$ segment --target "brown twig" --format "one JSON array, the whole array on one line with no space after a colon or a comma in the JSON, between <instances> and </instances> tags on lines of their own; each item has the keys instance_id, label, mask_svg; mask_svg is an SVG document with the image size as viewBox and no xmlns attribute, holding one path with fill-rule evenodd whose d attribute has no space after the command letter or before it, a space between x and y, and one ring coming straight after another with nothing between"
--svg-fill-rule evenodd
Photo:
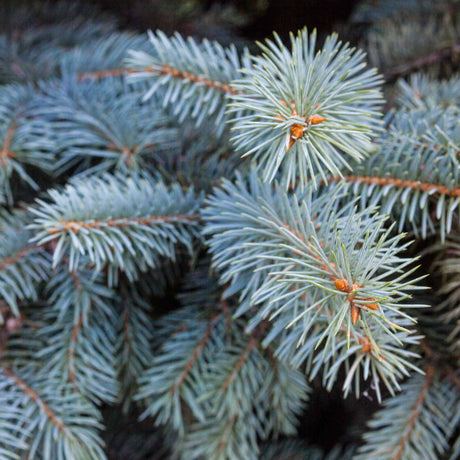
<instances>
[{"instance_id":1,"label":"brown twig","mask_svg":"<svg viewBox=\"0 0 460 460\"><path fill-rule=\"evenodd\" d=\"M394 83L398 78L403 77L413 72L418 69L428 66L432 66L452 57L454 55L460 52L460 41L447 46L443 47L428 54L411 61L406 62L395 67L385 74L385 81L388 83Z\"/></svg>"},{"instance_id":2,"label":"brown twig","mask_svg":"<svg viewBox=\"0 0 460 460\"><path fill-rule=\"evenodd\" d=\"M360 175L347 175L342 177L338 176L331 177L331 181L342 181L356 183L369 184L367 185L374 184L380 186L392 185L396 188L406 189L409 188L420 191L426 192L435 191L441 195L456 197L460 197L460 187L454 187L450 189L446 186L425 182L397 179L389 177L368 176Z\"/></svg>"},{"instance_id":3,"label":"brown twig","mask_svg":"<svg viewBox=\"0 0 460 460\"><path fill-rule=\"evenodd\" d=\"M82 73L78 76L78 81L82 81L90 79L101 79L109 77L116 77L130 74L143 72L161 75L171 75L174 79L186 80L192 83L197 83L209 88L233 95L238 93L238 91L228 84L216 80L212 80L192 73L190 72L182 71L165 64L157 69L149 67L139 70L119 68L101 70L92 72Z\"/></svg>"},{"instance_id":4,"label":"brown twig","mask_svg":"<svg viewBox=\"0 0 460 460\"><path fill-rule=\"evenodd\" d=\"M68 437L69 435L62 421L57 417L53 411L45 401L33 390L23 381L18 377L8 368L3 368L4 373L11 379L12 379L17 386L28 396L35 402L40 406L51 422L55 424L62 433Z\"/></svg>"},{"instance_id":5,"label":"brown twig","mask_svg":"<svg viewBox=\"0 0 460 460\"><path fill-rule=\"evenodd\" d=\"M232 382L236 374L239 372L251 353L259 344L260 339L264 334L269 325L269 321L264 319L258 329L254 330L249 339L245 348L233 367L228 376L223 383L220 389L225 392L228 388Z\"/></svg>"},{"instance_id":6,"label":"brown twig","mask_svg":"<svg viewBox=\"0 0 460 460\"><path fill-rule=\"evenodd\" d=\"M14 134L16 132L18 121L16 117L10 124L10 125L5 136L4 144L2 149L0 152L0 166L3 167L6 165L8 158L13 158L17 155L10 150L11 145Z\"/></svg>"},{"instance_id":7,"label":"brown twig","mask_svg":"<svg viewBox=\"0 0 460 460\"><path fill-rule=\"evenodd\" d=\"M170 223L182 220L189 221L193 221L196 216L195 214L188 215L180 214L181 215L169 216L153 216L145 218L138 217L129 219L125 218L104 220L88 221L62 221L60 222L63 228L55 227L48 230L48 233L53 234L61 233L63 231L76 233L77 235L81 228L97 228L114 227L119 228L129 226L134 223L140 225L147 225L155 223Z\"/></svg>"},{"instance_id":8,"label":"brown twig","mask_svg":"<svg viewBox=\"0 0 460 460\"><path fill-rule=\"evenodd\" d=\"M195 347L191 356L184 367L182 372L177 380L171 388L170 391L173 395L185 380L190 372L193 366L198 359L201 351L204 347L208 341L214 328L215 322L219 315L216 315L212 318L211 318L204 334L200 340Z\"/></svg>"},{"instance_id":9,"label":"brown twig","mask_svg":"<svg viewBox=\"0 0 460 460\"><path fill-rule=\"evenodd\" d=\"M82 312L79 316L77 323L73 326L71 334L71 341L68 354L69 356L68 362L69 378L70 381L77 390L79 393L80 391L76 379L76 375L74 363L75 361L75 350L79 337L79 335L83 325L83 318L84 316Z\"/></svg>"},{"instance_id":10,"label":"brown twig","mask_svg":"<svg viewBox=\"0 0 460 460\"><path fill-rule=\"evenodd\" d=\"M0 270L3 270L8 266L13 264L29 253L39 249L37 246L31 246L22 249L13 256L8 257L4 259L4 260L0 262Z\"/></svg>"}]
</instances>

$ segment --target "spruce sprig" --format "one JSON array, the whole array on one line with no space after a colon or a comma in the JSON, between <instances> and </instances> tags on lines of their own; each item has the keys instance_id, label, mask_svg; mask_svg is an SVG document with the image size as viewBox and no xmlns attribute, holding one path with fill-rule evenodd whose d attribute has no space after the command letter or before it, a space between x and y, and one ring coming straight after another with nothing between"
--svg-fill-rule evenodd
<instances>
[{"instance_id":1,"label":"spruce sprig","mask_svg":"<svg viewBox=\"0 0 460 460\"><path fill-rule=\"evenodd\" d=\"M295 36L291 34L291 51L286 47L278 36L259 44L263 55L251 57L252 65L244 69L245 78L239 80L233 85L237 92L232 95L231 111L248 110L248 115L237 117L234 124L234 142L243 155L251 155L263 172L263 179L271 182L280 170L283 184L287 187L299 182L303 186L318 175L325 181L327 171L337 175L350 166L348 159L361 160L367 156L372 146L370 140L373 134L381 128L380 113L382 98L379 88L382 81L374 69L366 69L364 54L339 41L337 35L329 36L320 50L316 51L316 32L309 34L305 28Z\"/></svg>"},{"instance_id":2,"label":"spruce sprig","mask_svg":"<svg viewBox=\"0 0 460 460\"><path fill-rule=\"evenodd\" d=\"M203 214L206 221L205 233L211 237L209 241L214 265L222 274L221 282L234 285L227 290L237 294L252 307L252 326L267 318L273 323L273 330L269 333L270 341L278 335L280 342L277 353L297 366L312 358L319 346L324 357L315 359L325 363L333 357L337 360L330 374L332 383L340 363L349 359L348 351L352 349L358 359L344 387L345 391L349 391L356 368L369 351L365 370L372 362L373 379L378 387L380 377L388 387L399 387L395 378L407 374L407 368L414 368L410 363L411 352L403 349L403 344L414 343L407 322L416 320L404 310L422 306L406 302L410 290L417 290L416 279L410 279L412 259L401 257L400 252L408 245L401 243L401 235L391 236L391 230L383 229L383 220L369 209L359 212L354 209L353 202L339 210L340 188L315 198L311 191L289 195L278 186L274 188L260 180L253 171L249 183L240 177L234 186L228 181L207 200L208 206ZM386 362L381 358L385 354L390 359Z\"/></svg>"},{"instance_id":3,"label":"spruce sprig","mask_svg":"<svg viewBox=\"0 0 460 460\"><path fill-rule=\"evenodd\" d=\"M456 417L459 407L458 390L447 380L441 378L433 367L428 367L424 376L415 376L403 386L403 393L387 400L383 407L368 424L371 430L363 436L366 442L360 449L356 460L370 460L378 457L384 460L399 460L410 458L438 459L446 452L448 445L447 441L455 428Z\"/></svg>"},{"instance_id":4,"label":"spruce sprig","mask_svg":"<svg viewBox=\"0 0 460 460\"><path fill-rule=\"evenodd\" d=\"M87 257L99 272L106 264L118 267L131 277L135 277L137 270L158 265L162 257L174 259L176 245L182 245L191 253L193 240L198 236L198 225L196 211L201 200L194 197L193 190L184 191L177 185L167 186L149 176L141 178L104 175L103 177L77 181L66 186L64 190L51 190L49 194L51 201L37 200L37 206L31 208L31 212L35 217L34 223L29 226L37 232L32 240L41 245L54 241L53 266L57 265L63 258L67 258L69 270L77 269L82 257Z\"/></svg>"}]
</instances>

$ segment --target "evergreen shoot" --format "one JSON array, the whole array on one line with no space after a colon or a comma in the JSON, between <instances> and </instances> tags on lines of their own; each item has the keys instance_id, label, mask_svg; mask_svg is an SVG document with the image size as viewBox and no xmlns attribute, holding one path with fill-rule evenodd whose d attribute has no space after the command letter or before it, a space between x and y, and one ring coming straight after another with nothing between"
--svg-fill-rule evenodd
<instances>
[{"instance_id":1,"label":"evergreen shoot","mask_svg":"<svg viewBox=\"0 0 460 460\"><path fill-rule=\"evenodd\" d=\"M158 30L142 34L120 30L114 18L97 10L89 14L83 3L58 1L4 9L0 39L0 460L35 460L173 459L180 460L454 460L460 457L460 87L458 60L460 45L460 8L456 0L364 0L356 7L347 26L329 36L305 28L286 37L277 34L253 46L228 45ZM315 408L327 392L359 414L326 446L304 428L320 424Z\"/></svg>"}]
</instances>

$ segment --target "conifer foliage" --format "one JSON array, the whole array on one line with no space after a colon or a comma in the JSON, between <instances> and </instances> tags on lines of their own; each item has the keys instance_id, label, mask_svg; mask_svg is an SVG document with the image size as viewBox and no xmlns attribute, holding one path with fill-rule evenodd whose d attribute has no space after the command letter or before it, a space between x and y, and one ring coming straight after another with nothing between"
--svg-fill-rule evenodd
<instances>
[{"instance_id":1,"label":"conifer foliage","mask_svg":"<svg viewBox=\"0 0 460 460\"><path fill-rule=\"evenodd\" d=\"M165 458L190 460L327 459L385 460L456 459L460 453L460 212L460 80L457 73L460 38L460 14L455 0L363 1L353 12L351 28L360 30L360 48L342 42L337 34L318 39L316 31L299 30L283 41L277 34L249 50L156 31L144 36L118 31L115 20L99 12L90 17L79 3L34 6L31 10L11 9L5 17L9 25L0 38L0 459L101 460L108 458ZM297 436L317 387L340 392L342 398L373 399L377 410L364 426L355 427L330 451Z\"/></svg>"}]
</instances>

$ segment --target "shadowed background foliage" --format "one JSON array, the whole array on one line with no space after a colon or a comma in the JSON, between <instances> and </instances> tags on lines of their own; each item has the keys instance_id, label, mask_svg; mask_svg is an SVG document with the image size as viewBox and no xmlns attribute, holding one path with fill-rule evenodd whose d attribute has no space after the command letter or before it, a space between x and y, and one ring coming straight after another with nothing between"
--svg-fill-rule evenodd
<instances>
[{"instance_id":1,"label":"shadowed background foliage","mask_svg":"<svg viewBox=\"0 0 460 460\"><path fill-rule=\"evenodd\" d=\"M167 33L178 31L182 34L228 41L235 40L235 35L241 39L258 40L265 38L275 30L283 37L289 32L306 26L310 29L316 27L321 34L330 33L336 25L347 21L347 20L358 0L160 0L84 0L89 9L95 6L116 16L121 28L128 28L142 31L159 28ZM22 4L37 3L30 0L2 0L3 7L14 8ZM56 0L43 0L44 3L51 3Z\"/></svg>"}]
</instances>

